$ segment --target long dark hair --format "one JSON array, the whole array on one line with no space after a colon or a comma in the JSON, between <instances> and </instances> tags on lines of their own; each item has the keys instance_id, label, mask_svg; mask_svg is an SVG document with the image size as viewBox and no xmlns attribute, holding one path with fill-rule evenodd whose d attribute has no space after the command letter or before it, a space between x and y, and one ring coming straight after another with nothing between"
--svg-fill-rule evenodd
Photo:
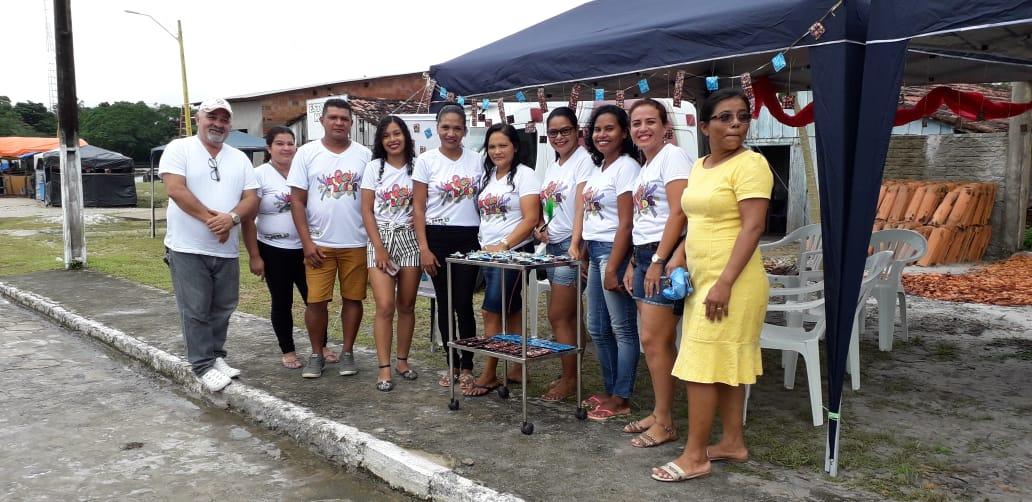
<instances>
[{"instance_id":1,"label":"long dark hair","mask_svg":"<svg viewBox=\"0 0 1032 502\"><path fill-rule=\"evenodd\" d=\"M571 124L574 129L574 136L573 140L576 142L578 140L577 135L579 130L578 121L576 114L570 107L565 106L561 106L552 110L546 121L546 128L553 118L566 118ZM559 152L555 152L556 157L556 161L558 161L560 157Z\"/></svg>"},{"instance_id":2,"label":"long dark hair","mask_svg":"<svg viewBox=\"0 0 1032 502\"><path fill-rule=\"evenodd\" d=\"M281 134L289 134L293 140L297 141L294 133L290 128L278 125L270 128L266 133L264 137L267 147L271 147L276 137ZM265 153L265 162L269 162L271 159L271 152L267 149Z\"/></svg>"},{"instance_id":3,"label":"long dark hair","mask_svg":"<svg viewBox=\"0 0 1032 502\"><path fill-rule=\"evenodd\" d=\"M499 132L505 134L514 147L514 154L507 177L507 182L515 190L514 177L518 167L522 163L519 137L517 131L512 125L504 123L497 123L488 128L485 135L484 144L484 166L485 172L481 183L480 190L482 192L492 178L496 167L488 152L488 146L492 135Z\"/></svg>"},{"instance_id":4,"label":"long dark hair","mask_svg":"<svg viewBox=\"0 0 1032 502\"><path fill-rule=\"evenodd\" d=\"M383 144L383 139L387 129L390 124L395 124L401 129L404 139L404 143L403 154L408 175L412 175L415 155L415 146L407 125L404 120L397 116L393 115L389 115L380 119L374 137L375 139L373 147L373 159L380 159L380 165L377 179L377 183L381 180L385 169L385 165L388 154Z\"/></svg>"},{"instance_id":5,"label":"long dark hair","mask_svg":"<svg viewBox=\"0 0 1032 502\"><path fill-rule=\"evenodd\" d=\"M615 105L608 104L600 107L593 112L588 123L588 128L585 139L585 145L595 165L602 166L605 158L604 154L598 150L594 143L593 137L593 133L597 121L600 116L606 114L611 114L615 116L620 127L625 135L620 146L620 155L626 154L637 160L640 160L640 152L633 142L630 137L629 122L627 113L621 108Z\"/></svg>"}]
</instances>

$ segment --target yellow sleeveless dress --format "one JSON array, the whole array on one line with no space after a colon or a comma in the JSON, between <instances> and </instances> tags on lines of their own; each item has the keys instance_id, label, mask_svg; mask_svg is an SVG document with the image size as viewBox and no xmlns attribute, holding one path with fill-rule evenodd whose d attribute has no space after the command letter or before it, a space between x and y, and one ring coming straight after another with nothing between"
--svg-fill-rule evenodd
<instances>
[{"instance_id":1,"label":"yellow sleeveless dress","mask_svg":"<svg viewBox=\"0 0 1032 502\"><path fill-rule=\"evenodd\" d=\"M752 384L762 372L759 338L766 311L769 287L758 248L733 285L727 315L721 321L712 322L706 318L704 301L709 291L724 270L741 228L738 201L751 198L770 198L773 185L773 177L766 159L760 154L747 150L712 168L703 168L704 157L695 163L681 201L687 220L687 230L685 246L686 262L695 291L686 299L680 347L672 374L682 380L699 383Z\"/></svg>"}]
</instances>

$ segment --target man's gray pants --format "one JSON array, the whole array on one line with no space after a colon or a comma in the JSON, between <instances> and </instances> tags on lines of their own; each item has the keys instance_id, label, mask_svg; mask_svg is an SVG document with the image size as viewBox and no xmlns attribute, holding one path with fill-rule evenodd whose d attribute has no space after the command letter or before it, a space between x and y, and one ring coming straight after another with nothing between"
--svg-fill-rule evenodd
<instances>
[{"instance_id":1,"label":"man's gray pants","mask_svg":"<svg viewBox=\"0 0 1032 502\"><path fill-rule=\"evenodd\" d=\"M172 281L179 312L182 331L186 347L187 358L196 376L201 376L211 368L217 357L226 357L224 348L230 318L238 303L239 293L239 263L237 258L224 258L197 254L176 252L169 250L168 255Z\"/></svg>"}]
</instances>

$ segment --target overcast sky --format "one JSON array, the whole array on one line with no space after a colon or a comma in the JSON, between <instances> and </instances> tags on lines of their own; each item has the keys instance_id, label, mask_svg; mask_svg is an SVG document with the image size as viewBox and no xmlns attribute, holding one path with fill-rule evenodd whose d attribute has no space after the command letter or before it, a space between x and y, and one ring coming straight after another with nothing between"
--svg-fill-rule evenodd
<instances>
[{"instance_id":1,"label":"overcast sky","mask_svg":"<svg viewBox=\"0 0 1032 502\"><path fill-rule=\"evenodd\" d=\"M211 96L228 96L372 76L422 71L579 5L584 0L538 0L499 3L481 0L449 0L441 2L402 0L287 0L283 1L203 0L150 1L134 0L71 0L78 97L91 106L103 101L122 101L176 104L182 103L177 42L148 18L124 13L125 8L150 14L175 34L177 18L182 22L191 102ZM29 100L48 104L48 62L44 2L52 8L52 0L1 0L0 14L3 24L0 93L15 102Z\"/></svg>"}]
</instances>

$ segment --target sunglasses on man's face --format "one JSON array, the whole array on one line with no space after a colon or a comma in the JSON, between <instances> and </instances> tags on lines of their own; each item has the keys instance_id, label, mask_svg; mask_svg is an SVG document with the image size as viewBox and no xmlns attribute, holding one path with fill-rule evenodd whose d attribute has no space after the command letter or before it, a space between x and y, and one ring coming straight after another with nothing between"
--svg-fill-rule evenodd
<instances>
[{"instance_id":1,"label":"sunglasses on man's face","mask_svg":"<svg viewBox=\"0 0 1032 502\"><path fill-rule=\"evenodd\" d=\"M751 113L745 111L741 111L736 114L730 112L726 112L710 117L711 120L715 119L725 124L731 124L736 117L739 123L748 124L752 118Z\"/></svg>"}]
</instances>

